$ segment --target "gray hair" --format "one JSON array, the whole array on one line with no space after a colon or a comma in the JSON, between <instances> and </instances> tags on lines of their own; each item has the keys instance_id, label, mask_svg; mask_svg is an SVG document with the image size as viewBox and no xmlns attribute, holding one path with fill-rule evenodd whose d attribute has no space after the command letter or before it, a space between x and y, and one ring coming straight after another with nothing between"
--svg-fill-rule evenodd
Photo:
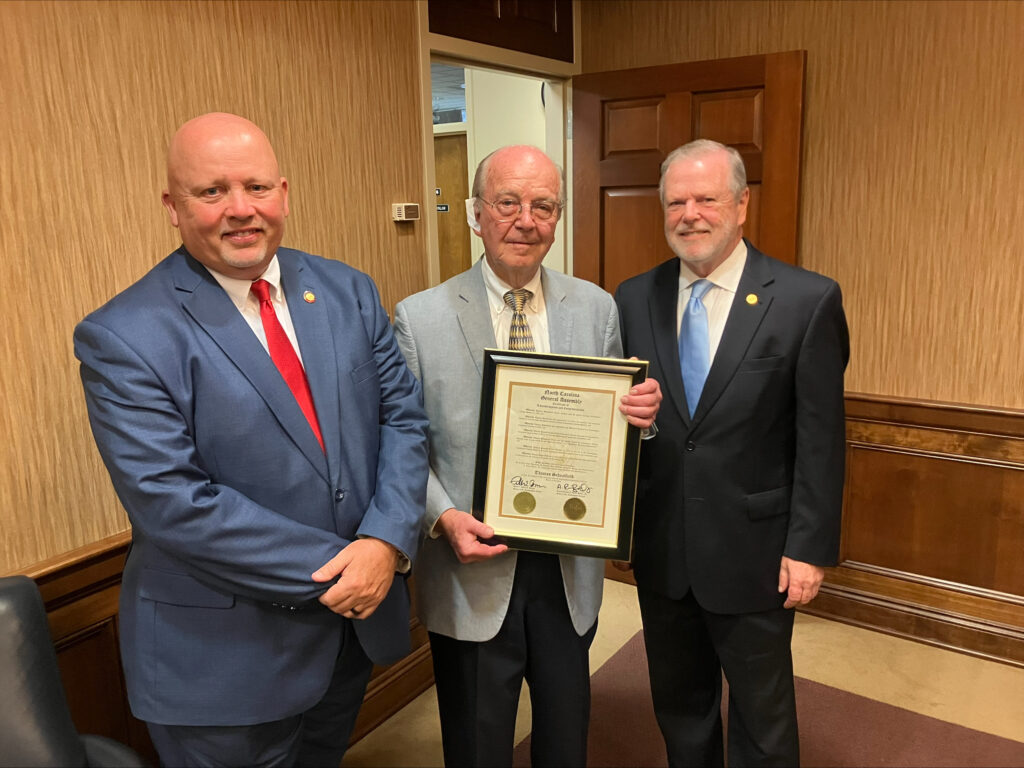
<instances>
[{"instance_id":1,"label":"gray hair","mask_svg":"<svg viewBox=\"0 0 1024 768\"><path fill-rule=\"evenodd\" d=\"M681 146L670 152L661 165L661 176L659 182L659 197L663 206L665 205L665 179L667 172L674 163L680 160L700 157L719 151L724 151L728 157L730 168L730 191L735 199L739 200L747 186L747 180L744 162L741 155L736 149L713 140L705 139L697 139Z\"/></svg>"},{"instance_id":2,"label":"gray hair","mask_svg":"<svg viewBox=\"0 0 1024 768\"><path fill-rule=\"evenodd\" d=\"M490 163L493 157L497 153L515 146L509 145L494 150L481 160L477 167L474 177L471 193L471 197L475 200L481 200L486 184ZM559 181L558 203L563 207L565 203L565 191L566 187L564 170L558 163L553 163L558 173ZM531 145L519 145L526 146L551 159L543 150ZM474 206L479 213L479 205Z\"/></svg>"}]
</instances>

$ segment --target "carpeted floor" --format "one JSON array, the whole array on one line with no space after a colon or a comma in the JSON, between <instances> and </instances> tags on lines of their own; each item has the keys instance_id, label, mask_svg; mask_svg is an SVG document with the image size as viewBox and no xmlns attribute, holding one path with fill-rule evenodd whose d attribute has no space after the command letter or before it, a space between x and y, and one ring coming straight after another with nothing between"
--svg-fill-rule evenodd
<instances>
[{"instance_id":1,"label":"carpeted floor","mask_svg":"<svg viewBox=\"0 0 1024 768\"><path fill-rule=\"evenodd\" d=\"M986 734L797 677L796 685L802 765L868 768L882 767L1019 768L1024 765L1024 743ZM588 766L614 767L666 766L666 756L651 704L642 634L638 633L592 675L592 707ZM529 737L515 748L514 766L529 766Z\"/></svg>"}]
</instances>

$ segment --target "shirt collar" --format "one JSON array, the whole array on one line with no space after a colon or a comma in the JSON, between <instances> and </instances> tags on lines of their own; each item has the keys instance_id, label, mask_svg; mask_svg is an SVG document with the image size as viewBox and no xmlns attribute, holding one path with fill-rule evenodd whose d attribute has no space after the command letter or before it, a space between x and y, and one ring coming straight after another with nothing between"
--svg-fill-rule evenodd
<instances>
[{"instance_id":1,"label":"shirt collar","mask_svg":"<svg viewBox=\"0 0 1024 768\"><path fill-rule=\"evenodd\" d=\"M249 301L251 287L253 280L229 277L208 267L206 268L231 299L237 308L242 311ZM265 270L257 279L266 280L272 287L271 298L279 300L282 296L280 266L275 253Z\"/></svg>"},{"instance_id":2,"label":"shirt collar","mask_svg":"<svg viewBox=\"0 0 1024 768\"><path fill-rule=\"evenodd\" d=\"M504 294L513 288L499 278L492 269L484 255L482 259L482 273L492 313L497 314L508 309L504 299ZM531 312L539 313L543 304L543 299L541 273L541 267L526 285L522 286L533 294L526 306Z\"/></svg>"},{"instance_id":3,"label":"shirt collar","mask_svg":"<svg viewBox=\"0 0 1024 768\"><path fill-rule=\"evenodd\" d=\"M747 256L747 246L742 237L730 255L714 270L705 278L715 286L735 294L744 269ZM679 276L680 286L680 291L690 287L694 282L701 278L693 272L683 260L679 258L680 270Z\"/></svg>"}]
</instances>

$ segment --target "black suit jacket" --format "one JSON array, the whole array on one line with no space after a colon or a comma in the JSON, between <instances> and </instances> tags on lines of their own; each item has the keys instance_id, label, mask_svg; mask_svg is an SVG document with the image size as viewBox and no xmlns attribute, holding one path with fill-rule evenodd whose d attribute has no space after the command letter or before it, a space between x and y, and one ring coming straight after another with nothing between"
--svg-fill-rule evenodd
<instances>
[{"instance_id":1,"label":"black suit jacket","mask_svg":"<svg viewBox=\"0 0 1024 768\"><path fill-rule=\"evenodd\" d=\"M616 292L625 355L650 360L650 376L660 381L666 396L657 418L658 434L642 446L636 515L633 561L638 584L669 597L680 599L690 588L703 608L716 613L744 613L777 608L785 598L776 590L781 556L824 566L836 563L845 465L843 378L850 348L839 286L829 278L771 259L748 244L748 257L717 353L693 418L689 417L680 371L676 319L680 265L675 258L623 283Z\"/></svg>"}]
</instances>

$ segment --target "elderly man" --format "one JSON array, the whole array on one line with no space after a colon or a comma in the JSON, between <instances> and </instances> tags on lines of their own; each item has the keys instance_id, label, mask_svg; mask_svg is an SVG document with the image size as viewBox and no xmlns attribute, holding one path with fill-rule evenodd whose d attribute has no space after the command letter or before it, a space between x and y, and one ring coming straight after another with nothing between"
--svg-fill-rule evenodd
<instances>
[{"instance_id":1,"label":"elderly man","mask_svg":"<svg viewBox=\"0 0 1024 768\"><path fill-rule=\"evenodd\" d=\"M398 304L395 326L399 344L422 386L430 425L430 465L425 526L428 535L415 576L419 612L430 633L446 766L511 765L517 703L524 676L529 685L533 714L532 765L585 766L589 707L589 647L594 636L602 591L603 561L593 559L511 551L503 544L490 541L493 531L470 515L484 348L507 347L512 335L535 351L590 356L621 356L617 310L610 296L592 284L542 268L541 263L552 244L563 201L561 171L544 153L534 147L512 146L497 150L480 162L473 186L473 209L485 256L466 272ZM649 379L627 394L620 408L632 424L649 428L661 397L657 382Z\"/></svg>"},{"instance_id":2,"label":"elderly man","mask_svg":"<svg viewBox=\"0 0 1024 768\"><path fill-rule=\"evenodd\" d=\"M131 708L147 724L164 765L226 765L337 766L344 752L373 664L396 660L408 651L408 594L403 576L417 550L427 471L426 424L418 383L405 365L371 278L344 265L281 246L289 191L267 137L252 122L230 114L207 114L185 123L171 140L163 202L184 244L128 289L82 320L74 335L93 435L133 527L133 544L125 566L120 605L120 639Z\"/></svg>"},{"instance_id":3,"label":"elderly man","mask_svg":"<svg viewBox=\"0 0 1024 768\"><path fill-rule=\"evenodd\" d=\"M790 645L795 607L816 596L825 566L836 563L844 470L843 376L848 357L848 334L838 285L828 278L770 259L741 237L749 198L743 161L735 150L703 139L674 150L662 165L661 192L667 241L678 257L623 283L616 293L626 353L650 359L652 374L665 383L670 406L660 411L657 436L646 444L641 458L634 559L655 709L672 765L722 766L721 671L729 682L728 762L732 765L798 765L798 742Z\"/></svg>"}]
</instances>

